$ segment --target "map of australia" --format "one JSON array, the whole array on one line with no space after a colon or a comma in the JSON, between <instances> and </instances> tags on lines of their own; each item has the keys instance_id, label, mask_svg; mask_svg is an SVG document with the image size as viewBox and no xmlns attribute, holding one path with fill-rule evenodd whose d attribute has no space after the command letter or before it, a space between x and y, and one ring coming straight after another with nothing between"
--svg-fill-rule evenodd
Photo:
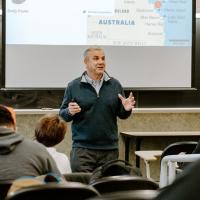
<instances>
[{"instance_id":1,"label":"map of australia","mask_svg":"<svg viewBox=\"0 0 200 200\"><path fill-rule=\"evenodd\" d=\"M88 15L87 20L87 44L105 45L128 46L191 46L192 25L190 25L192 20L191 3L187 0L116 0L115 2L113 14L104 16L102 15Z\"/></svg>"},{"instance_id":2,"label":"map of australia","mask_svg":"<svg viewBox=\"0 0 200 200\"><path fill-rule=\"evenodd\" d=\"M191 47L192 39L192 12L193 0L76 0L72 1L61 0L57 3L53 0L29 0L18 4L13 1L6 1L6 44L36 44L59 45L98 45L131 46L158 46Z\"/></svg>"}]
</instances>

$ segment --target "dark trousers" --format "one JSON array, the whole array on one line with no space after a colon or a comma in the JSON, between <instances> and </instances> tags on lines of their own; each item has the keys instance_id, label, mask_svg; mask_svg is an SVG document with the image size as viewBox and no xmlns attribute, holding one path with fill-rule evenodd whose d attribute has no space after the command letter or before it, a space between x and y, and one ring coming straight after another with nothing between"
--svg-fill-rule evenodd
<instances>
[{"instance_id":1,"label":"dark trousers","mask_svg":"<svg viewBox=\"0 0 200 200\"><path fill-rule=\"evenodd\" d=\"M118 149L110 150L97 150L82 148L72 148L70 155L70 160L72 172L92 172L98 167L108 162L109 161L118 159L119 154Z\"/></svg>"}]
</instances>

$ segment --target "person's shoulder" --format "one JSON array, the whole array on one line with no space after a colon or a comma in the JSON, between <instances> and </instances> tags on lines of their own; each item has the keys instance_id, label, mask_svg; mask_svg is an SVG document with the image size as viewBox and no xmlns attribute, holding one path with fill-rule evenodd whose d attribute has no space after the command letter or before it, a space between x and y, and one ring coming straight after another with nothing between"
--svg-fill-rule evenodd
<instances>
[{"instance_id":1,"label":"person's shoulder","mask_svg":"<svg viewBox=\"0 0 200 200\"><path fill-rule=\"evenodd\" d=\"M69 87L80 83L81 79L81 77L77 77L79 78L76 78L69 82L68 85Z\"/></svg>"},{"instance_id":2,"label":"person's shoulder","mask_svg":"<svg viewBox=\"0 0 200 200\"><path fill-rule=\"evenodd\" d=\"M25 146L28 146L28 149L31 150L37 149L38 153L39 151L41 152L39 153L44 152L46 153L47 151L44 145L35 141L32 140L28 138L26 138L24 139L22 144Z\"/></svg>"},{"instance_id":3,"label":"person's shoulder","mask_svg":"<svg viewBox=\"0 0 200 200\"><path fill-rule=\"evenodd\" d=\"M120 85L121 87L121 84L119 80L113 77L110 77L109 81L114 84Z\"/></svg>"},{"instance_id":4,"label":"person's shoulder","mask_svg":"<svg viewBox=\"0 0 200 200\"><path fill-rule=\"evenodd\" d=\"M48 158L51 157L47 150L46 150L45 146L39 143L28 138L24 138L24 140L17 146L18 148L18 152L24 152L23 155L33 157L37 156L36 157Z\"/></svg>"}]
</instances>

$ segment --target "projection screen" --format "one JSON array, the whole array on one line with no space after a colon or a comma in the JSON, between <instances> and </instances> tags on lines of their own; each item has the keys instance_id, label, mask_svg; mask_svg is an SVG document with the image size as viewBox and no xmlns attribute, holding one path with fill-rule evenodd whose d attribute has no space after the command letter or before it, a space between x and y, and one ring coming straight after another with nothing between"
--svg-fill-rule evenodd
<instances>
[{"instance_id":1,"label":"projection screen","mask_svg":"<svg viewBox=\"0 0 200 200\"><path fill-rule=\"evenodd\" d=\"M104 48L106 55L106 69L109 74L119 80L124 88L192 88L192 55L194 11L194 1L190 0L79 0L4 0L5 46L5 88L53 88L53 89L66 87L67 83L73 79L81 75L85 69L82 53L87 48L94 45Z\"/></svg>"}]
</instances>

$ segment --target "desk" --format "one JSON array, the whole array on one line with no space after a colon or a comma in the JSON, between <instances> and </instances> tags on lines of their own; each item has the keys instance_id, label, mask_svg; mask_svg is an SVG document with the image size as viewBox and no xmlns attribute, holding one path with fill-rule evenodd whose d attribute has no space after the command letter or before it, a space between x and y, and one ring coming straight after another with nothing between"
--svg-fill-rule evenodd
<instances>
[{"instance_id":1,"label":"desk","mask_svg":"<svg viewBox=\"0 0 200 200\"><path fill-rule=\"evenodd\" d=\"M160 157L163 151L161 150L145 150L147 151L143 150L145 151L135 151L135 154L143 159L147 161L153 161L157 160L157 157Z\"/></svg>"},{"instance_id":2,"label":"desk","mask_svg":"<svg viewBox=\"0 0 200 200\"><path fill-rule=\"evenodd\" d=\"M150 173L150 161L154 161L158 159L157 158L161 156L163 151L161 150L143 150L141 151L135 151L135 155L138 156L143 159L146 166L146 177L150 179L151 178Z\"/></svg>"},{"instance_id":3,"label":"desk","mask_svg":"<svg viewBox=\"0 0 200 200\"><path fill-rule=\"evenodd\" d=\"M200 131L175 131L165 132L159 131L161 132L120 132L121 136L124 138L125 146L125 159L128 163L129 161L129 154L130 140L134 140L135 142L135 151L139 151L141 148L141 143L143 138L152 137L195 137L195 138L197 141L200 137ZM136 167L140 167L140 161L138 156L136 156Z\"/></svg>"}]
</instances>

